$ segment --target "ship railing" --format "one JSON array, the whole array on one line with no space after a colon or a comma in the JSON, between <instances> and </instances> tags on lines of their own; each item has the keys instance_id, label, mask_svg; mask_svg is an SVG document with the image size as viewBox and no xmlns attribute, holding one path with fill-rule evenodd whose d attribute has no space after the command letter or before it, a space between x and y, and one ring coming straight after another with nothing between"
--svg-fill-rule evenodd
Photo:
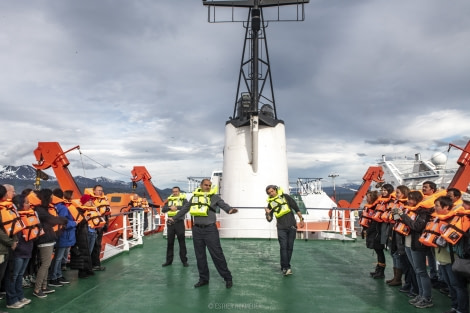
<instances>
[{"instance_id":1,"label":"ship railing","mask_svg":"<svg viewBox=\"0 0 470 313\"><path fill-rule=\"evenodd\" d=\"M159 214L153 209L149 212L144 212L143 208L134 208L128 212L122 212L117 214L113 214L109 216L110 221L122 221L122 223L112 223L115 224L121 224L120 227L109 227L113 230L108 231L103 234L104 249L102 249L102 255L101 260L105 260L118 254L129 250L135 246L142 245L145 234L156 232L163 226L160 221L161 221ZM116 238L109 242L106 238Z\"/></svg>"},{"instance_id":2,"label":"ship railing","mask_svg":"<svg viewBox=\"0 0 470 313\"><path fill-rule=\"evenodd\" d=\"M359 229L357 221L358 213L358 209L348 209L347 208L307 208L303 215L305 224L303 228L297 227L297 237L300 239L331 239L352 240L356 239ZM237 214L231 215L221 212L218 217L220 224L219 231L221 238L277 238L276 221L267 222L264 212L264 208L258 207L237 207L239 210ZM297 224L300 219L296 216Z\"/></svg>"}]
</instances>

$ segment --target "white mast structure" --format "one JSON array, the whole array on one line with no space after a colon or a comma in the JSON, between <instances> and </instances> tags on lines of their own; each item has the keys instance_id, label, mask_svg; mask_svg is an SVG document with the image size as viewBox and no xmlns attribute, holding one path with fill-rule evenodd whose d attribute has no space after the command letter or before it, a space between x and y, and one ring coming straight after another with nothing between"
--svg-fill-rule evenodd
<instances>
[{"instance_id":1,"label":"white mast structure","mask_svg":"<svg viewBox=\"0 0 470 313\"><path fill-rule=\"evenodd\" d=\"M226 218L222 215L223 224L222 229L238 229L242 223L248 230L252 221L254 229L262 224L269 224L250 220L254 215L264 217L263 213L254 211L262 210L266 205L267 196L265 190L267 185L274 184L280 187L287 193L289 192L285 129L284 123L277 115L271 74L266 35L266 28L269 21L304 21L304 4L310 0L257 0L235 1L203 1L203 5L208 6L208 19L209 23L232 22L241 22L246 30L238 83L235 99L233 115L226 123L225 130L225 139L222 180L220 180L219 191L223 199L232 206L240 209L237 218ZM288 5L296 7L295 13L289 18L281 18L281 7ZM236 11L242 9L249 9L247 18L237 20ZM276 10L273 18L264 19L263 10L269 7L271 11ZM219 10L229 10L228 14L220 14ZM230 237L241 237L232 233L224 235ZM246 230L242 236L251 237ZM242 222L239 220L245 218L249 219ZM260 237L259 233L253 236Z\"/></svg>"}]
</instances>

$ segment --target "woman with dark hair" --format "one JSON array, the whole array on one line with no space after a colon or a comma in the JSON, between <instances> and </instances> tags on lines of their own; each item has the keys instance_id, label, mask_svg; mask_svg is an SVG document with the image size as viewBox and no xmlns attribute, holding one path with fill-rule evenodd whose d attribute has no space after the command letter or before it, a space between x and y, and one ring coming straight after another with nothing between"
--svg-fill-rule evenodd
<instances>
[{"instance_id":1,"label":"woman with dark hair","mask_svg":"<svg viewBox=\"0 0 470 313\"><path fill-rule=\"evenodd\" d=\"M418 308L427 308L433 306L432 297L432 287L430 278L427 271L426 256L428 252L431 248L422 244L419 239L427 223L430 219L435 208L429 208L423 207L423 202L415 204L414 218L407 214L400 208L397 210L402 222L410 228L410 235L405 237L405 250L415 273L418 289L418 295L408 302ZM408 196L408 201L416 202L419 198L424 199L414 192L410 192Z\"/></svg>"},{"instance_id":2,"label":"woman with dark hair","mask_svg":"<svg viewBox=\"0 0 470 313\"><path fill-rule=\"evenodd\" d=\"M393 262L394 277L386 282L389 286L402 286L402 275L408 268L410 266L406 255L404 243L404 236L397 232L396 233L392 228L390 236L391 238L390 251ZM395 221L393 217L394 216L399 219L398 214L392 214L398 212L398 207L403 209L407 202L410 190L407 186L399 185L395 191L395 199L391 205L392 220ZM394 221L393 226L396 223Z\"/></svg>"},{"instance_id":3,"label":"woman with dark hair","mask_svg":"<svg viewBox=\"0 0 470 313\"><path fill-rule=\"evenodd\" d=\"M58 216L53 205L51 207L52 195L52 191L49 189L42 189L37 194L42 203L35 208L44 231L44 235L38 238L37 242L38 252L40 259L40 266L37 272L36 280L34 288L33 295L40 298L46 298L48 293L56 292L52 289L49 289L47 284L48 270L51 263L55 242L56 244L57 238L56 232L58 229L58 225L66 225L68 221L65 217Z\"/></svg>"},{"instance_id":4,"label":"woman with dark hair","mask_svg":"<svg viewBox=\"0 0 470 313\"><path fill-rule=\"evenodd\" d=\"M391 195L394 190L393 186L390 184L385 184L380 188L381 196L377 200L377 204L375 207L375 213L372 218L373 219L367 231L366 244L367 248L372 249L377 253L377 264L374 272L370 272L371 277L376 279L385 277L384 273L386 265L385 252L384 254L385 245L387 241L389 223L384 223L381 219L381 215L385 210L389 202L392 201Z\"/></svg>"}]
</instances>

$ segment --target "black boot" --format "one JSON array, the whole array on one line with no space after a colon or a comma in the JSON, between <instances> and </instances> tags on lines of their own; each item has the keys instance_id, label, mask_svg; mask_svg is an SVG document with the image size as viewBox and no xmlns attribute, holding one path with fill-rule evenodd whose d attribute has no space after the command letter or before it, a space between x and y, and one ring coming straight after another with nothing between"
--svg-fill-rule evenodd
<instances>
[{"instance_id":1,"label":"black boot","mask_svg":"<svg viewBox=\"0 0 470 313\"><path fill-rule=\"evenodd\" d=\"M374 272L370 272L369 274L371 274L369 275L373 277L377 272L379 268L379 264L377 264L375 268Z\"/></svg>"},{"instance_id":2,"label":"black boot","mask_svg":"<svg viewBox=\"0 0 470 313\"><path fill-rule=\"evenodd\" d=\"M385 268L385 264L381 263L379 263L377 273L372 277L375 279L381 278L385 278L384 272Z\"/></svg>"}]
</instances>

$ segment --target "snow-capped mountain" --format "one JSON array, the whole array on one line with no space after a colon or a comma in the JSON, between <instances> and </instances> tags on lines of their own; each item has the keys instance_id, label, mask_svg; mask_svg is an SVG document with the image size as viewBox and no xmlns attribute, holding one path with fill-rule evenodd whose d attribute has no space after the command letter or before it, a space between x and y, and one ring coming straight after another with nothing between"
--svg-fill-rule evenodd
<instances>
[{"instance_id":1,"label":"snow-capped mountain","mask_svg":"<svg viewBox=\"0 0 470 313\"><path fill-rule=\"evenodd\" d=\"M9 166L0 166L0 184L10 184L14 186L18 193L24 189L29 188L35 188L36 174L36 169L30 165L13 166L7 165ZM113 180L105 177L89 178L81 176L75 176L74 179L80 189L92 187L98 184L102 185L107 193L117 192L130 193L137 193L143 195L147 193L142 183L137 184L137 189L132 189L132 182L129 180L128 182L117 180ZM53 176L49 176L46 181L44 176L40 181L40 188L54 188L59 187L57 179ZM161 190L157 189L163 199L170 194L171 190Z\"/></svg>"}]
</instances>

